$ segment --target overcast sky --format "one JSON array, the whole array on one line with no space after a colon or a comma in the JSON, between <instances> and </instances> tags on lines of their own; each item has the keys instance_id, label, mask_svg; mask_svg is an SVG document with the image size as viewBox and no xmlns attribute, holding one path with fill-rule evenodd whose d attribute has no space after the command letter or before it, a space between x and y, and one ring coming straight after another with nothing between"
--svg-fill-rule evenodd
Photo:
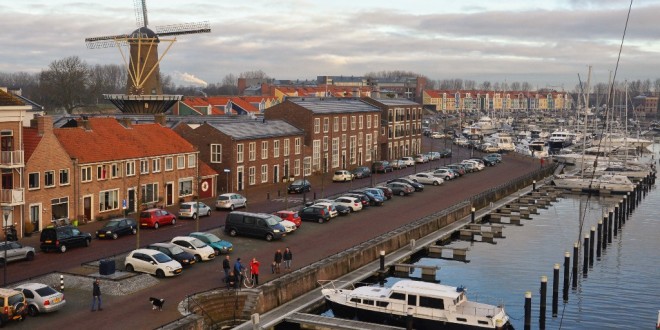
<instances>
[{"instance_id":1,"label":"overcast sky","mask_svg":"<svg viewBox=\"0 0 660 330\"><path fill-rule=\"evenodd\" d=\"M275 79L313 79L321 75L359 76L369 72L387 70L404 70L424 74L433 79L457 78L496 82L528 81L538 87L557 86L571 90L578 82L578 73L586 81L588 64L593 66L592 81L607 82L609 72L614 70L630 0L377 0L313 0L258 0L238 1L216 0L147 0L149 27L190 22L210 21L212 33L180 36L161 63L161 71L174 77L177 85L220 82L225 75L260 69ZM76 55L89 64L123 64L121 53L115 48L87 50L84 38L129 33L136 28L134 0L0 0L0 68L0 72L38 72L47 68L52 61ZM616 80L660 79L660 0L634 0Z\"/></svg>"}]
</instances>

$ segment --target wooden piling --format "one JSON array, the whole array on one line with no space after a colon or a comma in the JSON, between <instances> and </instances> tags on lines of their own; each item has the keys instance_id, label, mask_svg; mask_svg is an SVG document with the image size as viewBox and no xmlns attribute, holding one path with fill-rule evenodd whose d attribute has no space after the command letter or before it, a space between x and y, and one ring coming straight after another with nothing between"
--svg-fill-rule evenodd
<instances>
[{"instance_id":1,"label":"wooden piling","mask_svg":"<svg viewBox=\"0 0 660 330\"><path fill-rule=\"evenodd\" d=\"M539 316L539 328L540 330L544 330L545 328L546 312L546 306L547 284L547 276L542 276L541 279L540 295Z\"/></svg>"},{"instance_id":2,"label":"wooden piling","mask_svg":"<svg viewBox=\"0 0 660 330\"><path fill-rule=\"evenodd\" d=\"M557 317L558 313L558 305L559 283L559 274L560 264L556 263L553 268L553 285L552 306L552 317Z\"/></svg>"}]
</instances>

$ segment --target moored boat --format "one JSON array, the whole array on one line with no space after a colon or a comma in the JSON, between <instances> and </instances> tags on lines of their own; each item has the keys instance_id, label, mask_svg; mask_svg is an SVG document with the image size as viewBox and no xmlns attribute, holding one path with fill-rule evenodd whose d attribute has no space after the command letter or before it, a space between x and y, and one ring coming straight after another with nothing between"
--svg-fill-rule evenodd
<instances>
[{"instance_id":1,"label":"moored boat","mask_svg":"<svg viewBox=\"0 0 660 330\"><path fill-rule=\"evenodd\" d=\"M575 176L571 176L559 175L552 180L552 182L556 187L564 189L578 189L586 191L607 191L613 193L621 193L632 192L635 187L628 177L621 175L606 174L593 178L587 178Z\"/></svg>"}]
</instances>

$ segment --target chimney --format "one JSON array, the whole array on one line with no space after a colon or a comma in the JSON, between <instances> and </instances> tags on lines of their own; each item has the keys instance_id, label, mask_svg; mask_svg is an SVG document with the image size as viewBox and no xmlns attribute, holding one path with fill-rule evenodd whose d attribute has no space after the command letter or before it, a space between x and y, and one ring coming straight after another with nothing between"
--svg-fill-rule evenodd
<instances>
[{"instance_id":1,"label":"chimney","mask_svg":"<svg viewBox=\"0 0 660 330\"><path fill-rule=\"evenodd\" d=\"M154 115L154 121L162 126L166 126L166 115L163 113L159 113Z\"/></svg>"},{"instance_id":2,"label":"chimney","mask_svg":"<svg viewBox=\"0 0 660 330\"><path fill-rule=\"evenodd\" d=\"M124 117L119 120L122 125L127 129L132 127L131 118L125 117Z\"/></svg>"},{"instance_id":3,"label":"chimney","mask_svg":"<svg viewBox=\"0 0 660 330\"><path fill-rule=\"evenodd\" d=\"M52 132L53 126L53 121L52 117L48 116L40 116L36 115L30 122L30 127L32 128L36 128L39 136L44 136L44 134L48 132Z\"/></svg>"},{"instance_id":4,"label":"chimney","mask_svg":"<svg viewBox=\"0 0 660 330\"><path fill-rule=\"evenodd\" d=\"M80 120L79 126L84 128L85 131L91 131L91 126L89 121L88 118L84 117Z\"/></svg>"}]
</instances>

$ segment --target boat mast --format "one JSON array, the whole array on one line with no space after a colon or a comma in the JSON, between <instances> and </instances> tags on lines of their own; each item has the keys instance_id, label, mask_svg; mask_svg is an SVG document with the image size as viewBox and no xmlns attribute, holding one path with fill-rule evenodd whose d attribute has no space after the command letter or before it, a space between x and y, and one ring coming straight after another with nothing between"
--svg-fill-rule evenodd
<instances>
[{"instance_id":1,"label":"boat mast","mask_svg":"<svg viewBox=\"0 0 660 330\"><path fill-rule=\"evenodd\" d=\"M584 109L585 113L583 121L584 119L584 123L583 142L582 149L581 172L581 177L584 177L584 168L585 168L584 164L586 145L586 133L587 127L586 112L589 108L589 99L590 89L591 73L592 67L590 64L588 67L588 73L586 93L585 102L585 107Z\"/></svg>"}]
</instances>

